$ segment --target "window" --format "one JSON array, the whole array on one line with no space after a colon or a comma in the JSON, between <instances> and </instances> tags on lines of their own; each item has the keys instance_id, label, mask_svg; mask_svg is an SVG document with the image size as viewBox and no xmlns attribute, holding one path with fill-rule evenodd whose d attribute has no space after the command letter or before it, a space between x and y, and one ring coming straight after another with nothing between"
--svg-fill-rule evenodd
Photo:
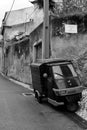
<instances>
[{"instance_id":1,"label":"window","mask_svg":"<svg viewBox=\"0 0 87 130\"><path fill-rule=\"evenodd\" d=\"M33 45L33 60L34 62L39 59L42 59L42 41L41 40L37 42Z\"/></svg>"}]
</instances>

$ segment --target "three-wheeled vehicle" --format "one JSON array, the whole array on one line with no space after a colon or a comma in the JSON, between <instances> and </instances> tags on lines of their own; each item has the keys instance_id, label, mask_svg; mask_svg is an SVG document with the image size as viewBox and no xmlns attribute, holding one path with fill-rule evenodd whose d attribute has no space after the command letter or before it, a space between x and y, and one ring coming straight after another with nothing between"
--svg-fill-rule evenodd
<instances>
[{"instance_id":1,"label":"three-wheeled vehicle","mask_svg":"<svg viewBox=\"0 0 87 130\"><path fill-rule=\"evenodd\" d=\"M38 63L32 63L31 66L32 82L34 90L35 96L40 104L41 102L42 104L43 98L47 99L48 102L55 106L57 106L63 104L66 106L67 110L72 111L70 112L75 112L78 108L78 100L79 102L82 96L82 91L84 88L81 84L81 83L73 65L73 62L71 60L57 59L48 59L50 60L45 60Z\"/></svg>"}]
</instances>

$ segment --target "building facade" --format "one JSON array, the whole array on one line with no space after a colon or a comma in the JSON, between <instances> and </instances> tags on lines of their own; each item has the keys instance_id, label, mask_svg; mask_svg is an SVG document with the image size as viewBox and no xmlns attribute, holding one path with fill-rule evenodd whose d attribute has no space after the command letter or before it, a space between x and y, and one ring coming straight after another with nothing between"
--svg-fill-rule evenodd
<instances>
[{"instance_id":1,"label":"building facade","mask_svg":"<svg viewBox=\"0 0 87 130\"><path fill-rule=\"evenodd\" d=\"M28 76L30 76L30 72L29 63L30 65L29 58L29 31L29 27L32 22L33 24L33 19L28 17L28 15L32 15L32 13L34 10L33 6L28 8L22 9L13 11L9 13L10 12L6 12L3 20L2 31L4 43L3 46L3 73L20 81L27 83L31 82L30 79L32 79Z\"/></svg>"},{"instance_id":2,"label":"building facade","mask_svg":"<svg viewBox=\"0 0 87 130\"><path fill-rule=\"evenodd\" d=\"M39 9L36 5L29 10L31 10L29 15L28 13L28 20L24 15L23 18L24 19L26 18L26 22L24 23L22 22L15 24L13 20L12 22L13 14L11 18L10 16L7 18L12 20L8 20L7 25L8 26L4 26L3 32L4 38L4 47L5 59L4 66L6 70L5 71L8 76L11 76L18 80L23 81L21 82L31 83L31 74L29 65L33 62L37 61L37 60L42 58L42 54L43 34L43 22L44 14L43 9ZM86 8L87 7L81 6L77 7L77 4L75 3L72 9L68 7L69 8L66 8L65 3L60 3L61 7L59 11L59 7L55 13L50 15L50 58L58 58L73 59L77 61L79 66L79 68L82 72L86 64L87 60L86 61L87 55L87 48L86 50L87 44L87 13ZM16 21L20 21L18 17L15 18ZM22 10L21 9L21 14L23 14ZM15 17L16 13L13 13ZM83 8L84 7L84 10L83 12L82 10ZM18 14L22 17L20 13ZM74 13L73 11L74 8ZM69 12L67 13L64 12Z\"/></svg>"}]
</instances>

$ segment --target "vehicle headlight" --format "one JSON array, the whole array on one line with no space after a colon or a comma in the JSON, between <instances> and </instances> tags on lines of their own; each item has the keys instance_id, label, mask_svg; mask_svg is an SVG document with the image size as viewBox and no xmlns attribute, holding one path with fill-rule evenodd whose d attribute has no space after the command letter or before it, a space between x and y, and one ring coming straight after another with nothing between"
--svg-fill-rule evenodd
<instances>
[{"instance_id":1,"label":"vehicle headlight","mask_svg":"<svg viewBox=\"0 0 87 130\"><path fill-rule=\"evenodd\" d=\"M66 87L64 80L56 80L56 83L59 89L65 89Z\"/></svg>"}]
</instances>

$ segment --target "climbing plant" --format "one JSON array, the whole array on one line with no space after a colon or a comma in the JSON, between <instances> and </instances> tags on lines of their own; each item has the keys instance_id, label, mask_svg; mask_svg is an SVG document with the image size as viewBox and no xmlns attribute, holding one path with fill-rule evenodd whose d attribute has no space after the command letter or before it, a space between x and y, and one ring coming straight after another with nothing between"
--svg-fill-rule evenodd
<instances>
[{"instance_id":1,"label":"climbing plant","mask_svg":"<svg viewBox=\"0 0 87 130\"><path fill-rule=\"evenodd\" d=\"M87 11L87 0L57 0L59 1L55 0L49 0L49 9L54 13L58 15L63 15L64 13L64 15L68 13L72 13L79 12L77 13L82 12L83 12ZM40 7L38 8L43 8L44 4L43 5L44 0L33 0L33 2L38 3L36 4Z\"/></svg>"},{"instance_id":2,"label":"climbing plant","mask_svg":"<svg viewBox=\"0 0 87 130\"><path fill-rule=\"evenodd\" d=\"M34 0L32 3L34 2L38 4L37 5L40 7L38 8L43 8L44 4L43 5L44 0ZM53 0L49 0L49 8L52 9L53 9L55 2Z\"/></svg>"}]
</instances>

